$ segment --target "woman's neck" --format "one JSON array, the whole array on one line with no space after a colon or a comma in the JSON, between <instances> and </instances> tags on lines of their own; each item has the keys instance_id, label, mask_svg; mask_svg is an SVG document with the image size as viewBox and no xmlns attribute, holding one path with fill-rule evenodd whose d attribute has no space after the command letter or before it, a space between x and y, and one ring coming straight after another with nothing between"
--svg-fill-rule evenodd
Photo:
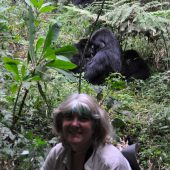
<instances>
[{"instance_id":1,"label":"woman's neck","mask_svg":"<svg viewBox=\"0 0 170 170\"><path fill-rule=\"evenodd\" d=\"M83 150L82 149L78 150L74 151L76 150L72 150L71 155L71 160L72 158L71 163L71 170L84 170L84 165L85 163L89 158L91 156L93 152L93 148L90 144L90 146L87 146L89 147Z\"/></svg>"},{"instance_id":2,"label":"woman's neck","mask_svg":"<svg viewBox=\"0 0 170 170\"><path fill-rule=\"evenodd\" d=\"M71 163L71 170L84 170L84 164L86 156L86 152L88 151L73 152L75 151L72 152Z\"/></svg>"}]
</instances>

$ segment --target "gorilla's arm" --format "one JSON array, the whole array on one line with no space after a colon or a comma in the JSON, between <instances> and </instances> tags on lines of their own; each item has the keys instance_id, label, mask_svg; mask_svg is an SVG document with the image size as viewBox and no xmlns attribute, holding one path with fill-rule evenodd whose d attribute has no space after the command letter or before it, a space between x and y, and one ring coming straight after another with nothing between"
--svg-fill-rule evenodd
<instances>
[{"instance_id":1,"label":"gorilla's arm","mask_svg":"<svg viewBox=\"0 0 170 170\"><path fill-rule=\"evenodd\" d=\"M110 63L108 59L107 53L100 51L86 64L85 71L85 76L84 74L85 79L86 79L90 82L94 84L102 83L104 80L106 75L108 75L111 71Z\"/></svg>"}]
</instances>

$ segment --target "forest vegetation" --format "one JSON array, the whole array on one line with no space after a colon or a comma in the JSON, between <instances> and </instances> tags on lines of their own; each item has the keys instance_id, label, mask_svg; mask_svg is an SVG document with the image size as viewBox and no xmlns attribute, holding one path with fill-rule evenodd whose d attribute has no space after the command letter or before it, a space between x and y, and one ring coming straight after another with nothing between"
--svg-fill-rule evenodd
<instances>
[{"instance_id":1,"label":"forest vegetation","mask_svg":"<svg viewBox=\"0 0 170 170\"><path fill-rule=\"evenodd\" d=\"M39 169L47 155L51 147L55 145L58 141L52 130L52 112L68 95L79 92L89 94L95 97L103 108L108 112L115 131L113 144L125 147L129 144L139 143L140 147L137 155L137 159L142 170L166 170L170 169L170 4L169 0L159 1L146 0L142 1L124 0L97 0L83 8L74 5L70 2L66 0L12 0L8 1L4 0L0 0L0 170L34 170ZM77 52L73 44L77 42L81 39L88 36L95 30L102 27L108 27L112 29L119 41L123 50L132 48L138 51L142 57L148 64L151 70L151 76L146 80L135 80L128 83L120 74L113 74L107 78L105 85L93 85L84 80L82 75L75 75L68 69L76 68L75 64L70 62L69 58Z\"/></svg>"}]
</instances>

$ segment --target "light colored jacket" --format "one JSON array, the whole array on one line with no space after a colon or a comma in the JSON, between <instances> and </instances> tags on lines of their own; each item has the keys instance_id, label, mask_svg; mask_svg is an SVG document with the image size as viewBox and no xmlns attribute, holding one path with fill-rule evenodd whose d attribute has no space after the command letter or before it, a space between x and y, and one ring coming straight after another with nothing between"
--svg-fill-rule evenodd
<instances>
[{"instance_id":1,"label":"light colored jacket","mask_svg":"<svg viewBox=\"0 0 170 170\"><path fill-rule=\"evenodd\" d=\"M84 170L131 170L131 168L127 160L117 148L110 144L105 144L107 145L101 146L95 151L94 151L90 157L86 162L84 166ZM59 144L52 148L45 161L43 166L42 166L40 170L70 170L71 152L70 150L64 148L60 142Z\"/></svg>"}]
</instances>

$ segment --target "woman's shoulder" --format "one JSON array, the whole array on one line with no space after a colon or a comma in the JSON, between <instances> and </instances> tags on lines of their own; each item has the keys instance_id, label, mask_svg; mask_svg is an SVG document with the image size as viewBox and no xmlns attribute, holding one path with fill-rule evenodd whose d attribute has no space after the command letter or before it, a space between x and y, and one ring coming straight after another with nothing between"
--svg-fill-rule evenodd
<instances>
[{"instance_id":1,"label":"woman's shoulder","mask_svg":"<svg viewBox=\"0 0 170 170\"><path fill-rule=\"evenodd\" d=\"M118 147L117 149L114 145L110 144L106 144L101 146L97 149L97 152L101 155L102 152L102 156L106 157L104 156L108 157L112 157L116 156L116 157L120 156L124 156L122 154L118 149Z\"/></svg>"},{"instance_id":2,"label":"woman's shoulder","mask_svg":"<svg viewBox=\"0 0 170 170\"><path fill-rule=\"evenodd\" d=\"M42 167L41 166L41 170L54 170L56 165L56 160L59 155L61 155L63 148L62 144L60 143L56 145L50 150L50 151Z\"/></svg>"},{"instance_id":3,"label":"woman's shoulder","mask_svg":"<svg viewBox=\"0 0 170 170\"><path fill-rule=\"evenodd\" d=\"M57 144L50 150L49 154L54 155L56 155L64 149L63 145L61 144L63 143L59 143Z\"/></svg>"},{"instance_id":4,"label":"woman's shoulder","mask_svg":"<svg viewBox=\"0 0 170 170\"><path fill-rule=\"evenodd\" d=\"M112 167L117 167L119 169L123 168L122 169L122 170L124 169L129 170L131 169L129 164L125 157L122 154L114 145L110 144L105 144L104 146L100 146L97 151L97 155L99 156L101 161L107 166L111 167L114 166Z\"/></svg>"}]
</instances>

